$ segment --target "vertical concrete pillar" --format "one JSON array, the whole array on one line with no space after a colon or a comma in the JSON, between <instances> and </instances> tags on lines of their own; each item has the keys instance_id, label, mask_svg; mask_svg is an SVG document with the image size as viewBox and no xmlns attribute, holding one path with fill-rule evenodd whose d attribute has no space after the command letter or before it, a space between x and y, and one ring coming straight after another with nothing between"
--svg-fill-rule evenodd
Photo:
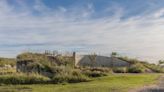
<instances>
[{"instance_id":1,"label":"vertical concrete pillar","mask_svg":"<svg viewBox=\"0 0 164 92\"><path fill-rule=\"evenodd\" d=\"M75 66L76 62L76 52L73 52L73 67L76 67L76 64Z\"/></svg>"},{"instance_id":2,"label":"vertical concrete pillar","mask_svg":"<svg viewBox=\"0 0 164 92\"><path fill-rule=\"evenodd\" d=\"M111 68L113 68L114 64L113 65L114 61L114 57L112 56L111 56Z\"/></svg>"}]
</instances>

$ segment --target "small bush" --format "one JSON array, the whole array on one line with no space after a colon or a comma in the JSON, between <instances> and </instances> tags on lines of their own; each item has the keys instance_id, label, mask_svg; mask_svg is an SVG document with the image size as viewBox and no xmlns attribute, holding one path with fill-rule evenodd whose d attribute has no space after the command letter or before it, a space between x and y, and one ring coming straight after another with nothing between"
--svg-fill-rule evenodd
<instances>
[{"instance_id":1,"label":"small bush","mask_svg":"<svg viewBox=\"0 0 164 92\"><path fill-rule=\"evenodd\" d=\"M92 68L89 70L94 71L99 71L104 73L108 73L111 72L111 69L107 68L98 67L96 68Z\"/></svg>"},{"instance_id":2,"label":"small bush","mask_svg":"<svg viewBox=\"0 0 164 92\"><path fill-rule=\"evenodd\" d=\"M85 71L97 71L105 73L111 73L112 71L113 70L109 68L99 67L93 67L95 68L91 67L82 67L84 68L80 68L80 70Z\"/></svg>"},{"instance_id":3,"label":"small bush","mask_svg":"<svg viewBox=\"0 0 164 92\"><path fill-rule=\"evenodd\" d=\"M87 70L89 71L83 71L84 74L89 77L99 77L106 76L108 74L98 71L91 71Z\"/></svg>"},{"instance_id":4,"label":"small bush","mask_svg":"<svg viewBox=\"0 0 164 92\"><path fill-rule=\"evenodd\" d=\"M111 73L111 69L109 68L95 67L94 68L88 67L83 68L85 67L79 69L83 72L82 73L89 77L98 77L105 76L108 74L106 73Z\"/></svg>"},{"instance_id":5,"label":"small bush","mask_svg":"<svg viewBox=\"0 0 164 92\"><path fill-rule=\"evenodd\" d=\"M126 73L127 72L127 68L125 67L116 67L118 68L113 68L113 72L116 73Z\"/></svg>"},{"instance_id":6,"label":"small bush","mask_svg":"<svg viewBox=\"0 0 164 92\"><path fill-rule=\"evenodd\" d=\"M128 70L129 73L141 73L145 72L146 68L141 64L137 63L139 64L135 64L129 67Z\"/></svg>"},{"instance_id":7,"label":"small bush","mask_svg":"<svg viewBox=\"0 0 164 92\"><path fill-rule=\"evenodd\" d=\"M58 62L59 60L58 64L59 66L64 65L65 66L69 66L73 67L74 66L73 62L73 58L70 58L62 56L57 56L56 58Z\"/></svg>"},{"instance_id":8,"label":"small bush","mask_svg":"<svg viewBox=\"0 0 164 92\"><path fill-rule=\"evenodd\" d=\"M60 83L67 82L71 83L84 82L89 81L89 78L84 75L78 71L71 71L73 72L65 73L60 73L56 75L52 78L52 82L55 83Z\"/></svg>"},{"instance_id":9,"label":"small bush","mask_svg":"<svg viewBox=\"0 0 164 92\"><path fill-rule=\"evenodd\" d=\"M57 75L53 77L52 82L55 83L60 83L67 82L72 83L85 82L90 80L85 76L83 75L79 76L67 75L64 75L66 76L61 75Z\"/></svg>"}]
</instances>

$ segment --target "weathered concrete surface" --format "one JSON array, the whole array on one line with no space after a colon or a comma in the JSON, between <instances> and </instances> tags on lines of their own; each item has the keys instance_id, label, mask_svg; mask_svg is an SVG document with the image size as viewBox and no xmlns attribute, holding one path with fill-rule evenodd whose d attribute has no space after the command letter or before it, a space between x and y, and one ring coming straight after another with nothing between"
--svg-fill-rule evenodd
<instances>
[{"instance_id":1,"label":"weathered concrete surface","mask_svg":"<svg viewBox=\"0 0 164 92\"><path fill-rule=\"evenodd\" d=\"M95 56L92 61L92 59L91 59L89 55L76 55L75 60L75 66L83 66L98 67L126 67L131 65L127 62L114 57L99 56Z\"/></svg>"}]
</instances>

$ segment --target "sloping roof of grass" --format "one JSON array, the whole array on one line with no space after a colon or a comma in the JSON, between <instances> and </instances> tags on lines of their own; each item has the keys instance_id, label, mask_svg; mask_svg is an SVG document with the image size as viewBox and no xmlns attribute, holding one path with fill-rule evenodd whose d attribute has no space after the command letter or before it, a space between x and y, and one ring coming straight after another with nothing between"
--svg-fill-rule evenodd
<instances>
[{"instance_id":1,"label":"sloping roof of grass","mask_svg":"<svg viewBox=\"0 0 164 92\"><path fill-rule=\"evenodd\" d=\"M27 52L23 53L17 56L17 60L20 62L26 60L27 60L27 62L31 60L35 62L41 63L42 64L46 64L46 65L50 63L50 61L48 57L44 54L36 53L32 53Z\"/></svg>"},{"instance_id":2,"label":"sloping roof of grass","mask_svg":"<svg viewBox=\"0 0 164 92\"><path fill-rule=\"evenodd\" d=\"M122 57L116 57L119 59L127 62L131 64L135 64L140 62L144 62L145 61L141 61L139 60L134 58Z\"/></svg>"},{"instance_id":3,"label":"sloping roof of grass","mask_svg":"<svg viewBox=\"0 0 164 92\"><path fill-rule=\"evenodd\" d=\"M63 56L58 56L54 57L52 56L48 56L44 54L38 53L34 53L26 52L24 53L23 53L17 56L17 61L22 62L26 61L27 62L31 61L42 64L43 65L66 65L70 64L71 66L72 62L72 58Z\"/></svg>"}]
</instances>

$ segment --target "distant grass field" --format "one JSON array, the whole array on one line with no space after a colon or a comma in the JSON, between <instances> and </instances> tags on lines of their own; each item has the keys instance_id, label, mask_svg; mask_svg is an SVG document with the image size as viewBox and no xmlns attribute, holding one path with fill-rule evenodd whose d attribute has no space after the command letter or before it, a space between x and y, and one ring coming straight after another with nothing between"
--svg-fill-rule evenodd
<instances>
[{"instance_id":1,"label":"distant grass field","mask_svg":"<svg viewBox=\"0 0 164 92\"><path fill-rule=\"evenodd\" d=\"M40 85L6 85L0 86L0 92L126 92L130 89L143 86L144 85L152 84L157 82L157 78L161 75L159 74L109 74L109 76L93 79L93 81L87 82L78 83L70 84L50 84L44 85L46 84Z\"/></svg>"}]
</instances>

